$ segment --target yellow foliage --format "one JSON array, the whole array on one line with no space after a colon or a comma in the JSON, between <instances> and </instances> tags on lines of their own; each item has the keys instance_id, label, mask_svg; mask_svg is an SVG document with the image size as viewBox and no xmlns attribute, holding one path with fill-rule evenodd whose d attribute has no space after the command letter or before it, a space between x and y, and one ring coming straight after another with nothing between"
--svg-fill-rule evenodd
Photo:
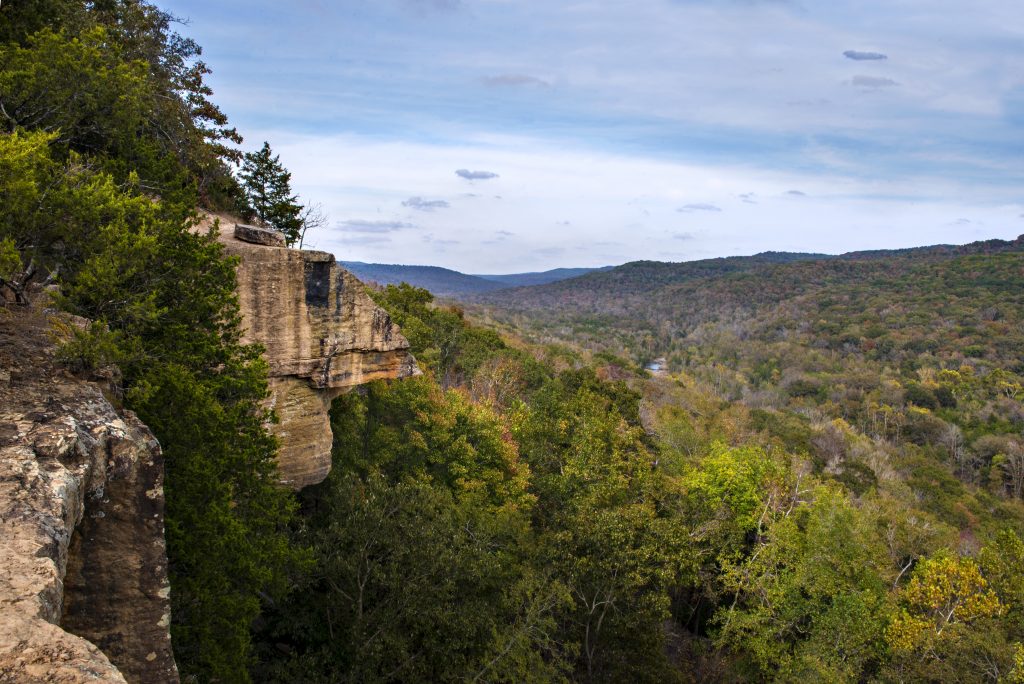
<instances>
[{"instance_id":1,"label":"yellow foliage","mask_svg":"<svg viewBox=\"0 0 1024 684\"><path fill-rule=\"evenodd\" d=\"M951 624L968 623L986 617L996 617L1004 613L1004 607L989 586L978 565L973 559L954 556L940 556L922 562L901 595L905 606L891 621L885 637L893 649L907 651L915 649L940 637L944 629Z\"/></svg>"},{"instance_id":2,"label":"yellow foliage","mask_svg":"<svg viewBox=\"0 0 1024 684\"><path fill-rule=\"evenodd\" d=\"M1014 664L1013 668L1007 677L1003 680L1009 684L1024 684L1024 644L1018 643L1014 643Z\"/></svg>"}]
</instances>

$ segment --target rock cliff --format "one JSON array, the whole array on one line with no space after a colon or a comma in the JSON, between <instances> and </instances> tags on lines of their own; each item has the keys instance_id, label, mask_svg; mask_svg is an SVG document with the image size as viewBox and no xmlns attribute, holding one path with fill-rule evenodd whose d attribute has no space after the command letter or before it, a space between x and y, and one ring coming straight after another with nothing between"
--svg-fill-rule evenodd
<instances>
[{"instance_id":1,"label":"rock cliff","mask_svg":"<svg viewBox=\"0 0 1024 684\"><path fill-rule=\"evenodd\" d=\"M48 316L38 311L0 311L0 682L177 682L168 629L170 611L163 529L163 462L160 448L150 431L129 411L117 411L105 397L100 385L69 376L54 363Z\"/></svg>"},{"instance_id":2,"label":"rock cliff","mask_svg":"<svg viewBox=\"0 0 1024 684\"><path fill-rule=\"evenodd\" d=\"M117 411L105 394L111 388L71 376L54 359L51 316L35 309L0 309L0 682L178 682L169 636L170 608L163 523L163 461L160 447L150 431L129 411ZM239 256L238 289L246 341L262 343L270 370L271 400L281 421L272 428L281 440L280 465L283 482L296 489L323 480L330 468L331 435L328 412L333 397L358 385L379 378L402 378L419 372L403 338L386 313L374 305L356 278L336 265L330 253L287 249L257 228L243 227L236 239L230 217L219 236L229 255ZM199 229L215 225L209 215Z\"/></svg>"},{"instance_id":3,"label":"rock cliff","mask_svg":"<svg viewBox=\"0 0 1024 684\"><path fill-rule=\"evenodd\" d=\"M406 341L387 313L375 305L354 276L337 265L333 255L324 252L287 249L250 226L238 227L230 216L207 216L200 229L219 223L219 237L228 254L240 257L237 275L245 341L263 344L269 367L271 400L281 422L271 428L281 441L279 464L283 483L296 489L322 481L330 470L331 433L328 413L332 399L356 386L376 379L405 377L419 373Z\"/></svg>"}]
</instances>

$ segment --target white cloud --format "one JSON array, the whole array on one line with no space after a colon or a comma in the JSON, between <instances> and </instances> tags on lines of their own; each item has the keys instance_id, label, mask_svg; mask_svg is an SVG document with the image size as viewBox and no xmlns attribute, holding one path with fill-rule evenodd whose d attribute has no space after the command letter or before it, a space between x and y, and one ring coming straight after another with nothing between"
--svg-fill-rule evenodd
<instances>
[{"instance_id":1,"label":"white cloud","mask_svg":"<svg viewBox=\"0 0 1024 684\"><path fill-rule=\"evenodd\" d=\"M582 0L578 2L410 0L358 4L315 1L292 5L260 0L166 0L170 11L193 19L186 31L204 46L215 97L249 141L268 139L290 169L303 200L321 202L334 218L361 222L317 239L365 260L437 262L468 270L526 270L563 265L599 265L615 259L659 258L673 235L696 234L685 246L691 256L777 248L831 251L976 239L979 224L994 232L1018 224L1024 163L1012 141L1024 139L1021 90L1024 67L1023 16L1017 0L857 0L817 3L747 0ZM412 234L457 242L434 254L435 243L407 240ZM498 249L480 246L503 231L511 233ZM958 216L971 216L972 226L955 226ZM466 190L488 189L469 199ZM693 209L702 203L722 210Z\"/></svg>"},{"instance_id":2,"label":"white cloud","mask_svg":"<svg viewBox=\"0 0 1024 684\"><path fill-rule=\"evenodd\" d=\"M332 234L315 236L318 248L333 251L343 259L397 263L432 263L467 272L516 272L574 265L595 266L609 263L606 242L624 245L615 251L617 261L670 258L665 238L685 239L694 254L752 253L772 249L825 252L977 240L963 225L949 225L958 216L969 215L989 226L1005 226L1021 212L1015 195L1000 204L988 193L972 194L952 181L911 175L898 181L760 169L748 166L688 164L636 155L601 153L586 148L558 146L544 139L503 138L493 144L455 144L393 143L360 136L298 136L277 132L277 149L292 170L294 187L305 197L317 197L330 215L380 216L372 221L348 222L358 230L388 232L391 243L342 243ZM398 207L414 190L420 198L457 195L462 181L451 173L449 163L452 158L474 159L483 168L502 168L503 200L488 195L454 205L442 212L418 212L416 226L429 241L410 240L406 229L414 227L397 215L389 215L387 207ZM677 212L692 195L708 201L689 205L721 208ZM1015 237L1014 228L998 229L990 237ZM637 215L637 198L641 198L649 216ZM714 214L714 226L694 223ZM502 235L501 248L484 243ZM799 202L787 201L801 193Z\"/></svg>"}]
</instances>

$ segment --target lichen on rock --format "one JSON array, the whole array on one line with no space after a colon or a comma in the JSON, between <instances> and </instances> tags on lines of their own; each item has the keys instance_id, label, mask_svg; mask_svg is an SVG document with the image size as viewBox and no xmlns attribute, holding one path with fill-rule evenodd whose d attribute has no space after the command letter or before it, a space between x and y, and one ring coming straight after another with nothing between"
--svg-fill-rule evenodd
<instances>
[{"instance_id":1,"label":"lichen on rock","mask_svg":"<svg viewBox=\"0 0 1024 684\"><path fill-rule=\"evenodd\" d=\"M0 681L37 682L176 682L178 678L165 619L170 610L163 522L163 461L160 447L150 431L131 412L115 410L99 385L70 376L54 362L47 315L37 310L0 313L0 452Z\"/></svg>"}]
</instances>

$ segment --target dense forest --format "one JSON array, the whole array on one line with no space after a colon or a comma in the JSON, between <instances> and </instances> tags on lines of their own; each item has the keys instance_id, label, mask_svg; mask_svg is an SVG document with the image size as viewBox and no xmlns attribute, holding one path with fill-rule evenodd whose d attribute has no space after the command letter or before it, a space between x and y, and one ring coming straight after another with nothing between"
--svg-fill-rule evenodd
<instances>
[{"instance_id":1,"label":"dense forest","mask_svg":"<svg viewBox=\"0 0 1024 684\"><path fill-rule=\"evenodd\" d=\"M642 424L665 452L703 468L722 445L785 453L793 466L843 495L851 515L875 530L875 550L859 558L865 567L887 553L893 562L884 617L888 667L894 667L899 651L893 638L916 615L906 596L922 590L928 569L961 562L978 566L977 588L996 589L984 565L993 544L1004 544L1021 533L1024 466L1024 367L1021 363L1024 278L1024 242L1017 240L841 256L773 254L678 264L643 262L522 292L497 293L471 308L477 316L545 344L560 343L602 354L619 353L636 365L660 357L667 360L667 373L632 385L641 392ZM930 668L849 672L840 678L898 680L996 679L1009 676L993 651L994 643L1007 643L1002 658L1009 663L1013 610L1004 596L1002 608L989 616L1001 634L980 639L951 634L944 623L936 628L977 660L944 666L935 641L906 643ZM797 587L774 584L747 598L758 604L756 621L732 647L748 650L782 617L767 609L771 591L797 591ZM784 575L803 572L792 556L756 570L777 583ZM746 568L728 593L730 612L743 605L744 596L735 592L755 579ZM705 619L711 610L712 638L723 639L729 630L714 630L717 601L690 604ZM939 591L930 595L935 611L943 601L952 622L958 610ZM741 556L747 563L770 549L756 546ZM946 592L960 580L934 575L926 581L946 583ZM796 509L815 505L814 487ZM925 545L914 551L900 545L912 538ZM727 579L735 568L718 566L713 572ZM762 646L779 648L775 632ZM846 531L838 536L845 544L855 541Z\"/></svg>"},{"instance_id":2,"label":"dense forest","mask_svg":"<svg viewBox=\"0 0 1024 684\"><path fill-rule=\"evenodd\" d=\"M1024 681L1024 417L1021 356L1024 264L1019 241L832 259L783 253L681 265L642 263L535 288L529 300L513 291L483 308L440 305L427 290L402 284L370 291L407 335L424 374L411 380L373 384L337 399L332 409L335 465L327 481L295 495L275 485L275 442L266 429L267 370L257 347L242 344L233 267L212 236L192 231L197 206L281 219L281 229L301 241L303 211L269 145L243 156L239 136L212 102L198 45L175 33L173 16L139 0L17 0L0 5L0 285L10 306L55 290L54 304L94 322L83 331L68 331L62 354L70 370L120 377L119 399L151 427L164 447L174 650L185 682L442 682L887 681ZM277 202L257 206L249 180L269 171ZM668 358L669 375L650 378L641 363L658 355Z\"/></svg>"}]
</instances>

